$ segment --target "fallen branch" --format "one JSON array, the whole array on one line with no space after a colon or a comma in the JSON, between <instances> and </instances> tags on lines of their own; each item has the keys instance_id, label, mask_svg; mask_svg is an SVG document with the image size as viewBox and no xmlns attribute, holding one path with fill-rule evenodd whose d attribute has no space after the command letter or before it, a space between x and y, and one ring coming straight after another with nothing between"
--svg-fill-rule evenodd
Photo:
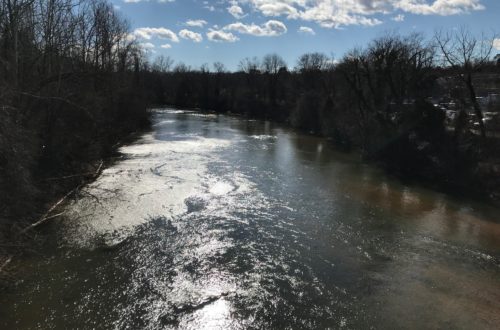
<instances>
[{"instance_id":1,"label":"fallen branch","mask_svg":"<svg viewBox=\"0 0 500 330\"><path fill-rule=\"evenodd\" d=\"M65 212L50 216L53 211L63 203L72 195L78 191L84 184L80 184L69 192L54 204L41 216L39 220L27 227L20 231L20 235L24 234L30 230L44 223L49 220L56 218L64 214ZM104 163L102 159L99 165L93 176L94 179L98 177L102 169Z\"/></svg>"},{"instance_id":2,"label":"fallen branch","mask_svg":"<svg viewBox=\"0 0 500 330\"><path fill-rule=\"evenodd\" d=\"M104 164L105 163L101 160L99 165L95 173L94 174L94 178L96 178L100 175L102 168Z\"/></svg>"},{"instance_id":3,"label":"fallen branch","mask_svg":"<svg viewBox=\"0 0 500 330\"><path fill-rule=\"evenodd\" d=\"M74 193L81 188L82 185L80 185L75 188L69 192L63 197L49 208L49 210L36 222L27 227L20 232L20 234L23 234L32 229L49 220L57 216L49 216L50 213L60 205L69 197ZM62 214L57 215L58 216Z\"/></svg>"},{"instance_id":4,"label":"fallen branch","mask_svg":"<svg viewBox=\"0 0 500 330\"><path fill-rule=\"evenodd\" d=\"M46 181L51 181L67 179L71 178L87 176L96 174L92 172L86 172L88 173L84 173L71 175L59 177L56 177L44 179Z\"/></svg>"},{"instance_id":5,"label":"fallen branch","mask_svg":"<svg viewBox=\"0 0 500 330\"><path fill-rule=\"evenodd\" d=\"M14 258L11 256L10 255L2 265L0 268L0 272L1 274L4 270L12 260Z\"/></svg>"}]
</instances>

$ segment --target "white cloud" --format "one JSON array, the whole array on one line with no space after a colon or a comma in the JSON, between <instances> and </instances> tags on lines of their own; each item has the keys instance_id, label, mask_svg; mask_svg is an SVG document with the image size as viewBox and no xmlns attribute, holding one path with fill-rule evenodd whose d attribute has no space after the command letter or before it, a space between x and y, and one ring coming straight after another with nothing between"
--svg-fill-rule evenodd
<instances>
[{"instance_id":1,"label":"white cloud","mask_svg":"<svg viewBox=\"0 0 500 330\"><path fill-rule=\"evenodd\" d=\"M130 42L136 41L137 39L137 37L132 33L128 33L130 34L126 34L125 37L125 41Z\"/></svg>"},{"instance_id":2,"label":"white cloud","mask_svg":"<svg viewBox=\"0 0 500 330\"><path fill-rule=\"evenodd\" d=\"M493 40L493 46L495 49L500 51L500 38L497 38Z\"/></svg>"},{"instance_id":3,"label":"white cloud","mask_svg":"<svg viewBox=\"0 0 500 330\"><path fill-rule=\"evenodd\" d=\"M439 15L444 16L461 14L472 11L481 10L485 8L480 2L482 0L435 0L430 3L424 2L420 0L401 0L394 3L394 7L398 8L408 13L427 15Z\"/></svg>"},{"instance_id":4,"label":"white cloud","mask_svg":"<svg viewBox=\"0 0 500 330\"><path fill-rule=\"evenodd\" d=\"M196 42L201 42L203 39L202 35L198 33L186 29L182 29L184 30L179 31L179 36L184 39L190 40Z\"/></svg>"},{"instance_id":5,"label":"white cloud","mask_svg":"<svg viewBox=\"0 0 500 330\"><path fill-rule=\"evenodd\" d=\"M399 22L403 22L405 19L405 15L399 14L391 18L394 21Z\"/></svg>"},{"instance_id":6,"label":"white cloud","mask_svg":"<svg viewBox=\"0 0 500 330\"><path fill-rule=\"evenodd\" d=\"M146 40L150 40L154 37L162 39L167 39L173 42L179 42L178 36L172 31L168 29L161 27L162 28L141 27L143 28L138 28L134 30L133 35L138 38L141 38Z\"/></svg>"},{"instance_id":7,"label":"white cloud","mask_svg":"<svg viewBox=\"0 0 500 330\"><path fill-rule=\"evenodd\" d=\"M214 6L209 3L211 2L207 1L203 1L203 8L204 8L212 12L214 12L216 10ZM235 0L231 0L233 1Z\"/></svg>"},{"instance_id":8,"label":"white cloud","mask_svg":"<svg viewBox=\"0 0 500 330\"><path fill-rule=\"evenodd\" d=\"M245 16L243 10L240 6L234 4L234 5L231 6L227 8L228 12L234 17L238 19L239 19Z\"/></svg>"},{"instance_id":9,"label":"white cloud","mask_svg":"<svg viewBox=\"0 0 500 330\"><path fill-rule=\"evenodd\" d=\"M201 27L199 28L205 27L203 26L207 24L207 21L203 20L189 20L184 23L188 26L193 27Z\"/></svg>"},{"instance_id":10,"label":"white cloud","mask_svg":"<svg viewBox=\"0 0 500 330\"><path fill-rule=\"evenodd\" d=\"M283 16L288 18L314 22L324 27L331 28L337 28L350 25L360 25L371 26L381 24L380 15L394 14L399 11L399 15L394 16L393 19L401 20L405 13L425 15L439 15L444 16L461 14L484 9L481 0L230 0L229 3L233 5L244 4L248 5L265 16L279 17Z\"/></svg>"},{"instance_id":11,"label":"white cloud","mask_svg":"<svg viewBox=\"0 0 500 330\"><path fill-rule=\"evenodd\" d=\"M280 2L270 2L268 3L264 3L258 6L258 9L266 16L286 16L289 18L298 18L299 14L298 10L294 7L286 3Z\"/></svg>"},{"instance_id":12,"label":"white cloud","mask_svg":"<svg viewBox=\"0 0 500 330\"><path fill-rule=\"evenodd\" d=\"M147 50L154 49L155 47L155 45L149 42L144 42L146 43L141 43L139 44L142 48Z\"/></svg>"},{"instance_id":13,"label":"white cloud","mask_svg":"<svg viewBox=\"0 0 500 330\"><path fill-rule=\"evenodd\" d=\"M287 28L285 24L279 21L274 20L270 20L262 25L250 24L246 24L239 22L230 24L223 27L223 30L229 31L233 31L238 32L243 34L247 34L255 36L278 36L287 33Z\"/></svg>"},{"instance_id":14,"label":"white cloud","mask_svg":"<svg viewBox=\"0 0 500 330\"><path fill-rule=\"evenodd\" d=\"M240 39L230 32L226 32L221 30L213 30L211 29L206 35L209 40L215 42L234 42L239 40Z\"/></svg>"},{"instance_id":15,"label":"white cloud","mask_svg":"<svg viewBox=\"0 0 500 330\"><path fill-rule=\"evenodd\" d=\"M314 30L313 29L309 27L301 26L298 30L299 33L306 34L314 35L316 34Z\"/></svg>"},{"instance_id":16,"label":"white cloud","mask_svg":"<svg viewBox=\"0 0 500 330\"><path fill-rule=\"evenodd\" d=\"M384 11L380 5L375 3L370 5L370 8L366 8L359 0L352 1L345 3L340 0L332 0L328 1L324 0L320 0L313 6L309 6L300 12L300 19L308 21L314 21L323 27L332 28L338 28L342 26L355 25L361 25L370 26L377 25L382 23L379 19L368 17L371 13L372 14Z\"/></svg>"},{"instance_id":17,"label":"white cloud","mask_svg":"<svg viewBox=\"0 0 500 330\"><path fill-rule=\"evenodd\" d=\"M169 49L173 47L169 44L164 44L160 46L160 47L164 49Z\"/></svg>"}]
</instances>

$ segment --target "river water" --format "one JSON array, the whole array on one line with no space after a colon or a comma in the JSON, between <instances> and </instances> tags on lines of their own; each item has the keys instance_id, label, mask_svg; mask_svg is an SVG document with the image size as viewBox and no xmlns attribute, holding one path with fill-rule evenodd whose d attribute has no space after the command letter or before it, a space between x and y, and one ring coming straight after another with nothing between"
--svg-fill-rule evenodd
<instances>
[{"instance_id":1,"label":"river water","mask_svg":"<svg viewBox=\"0 0 500 330\"><path fill-rule=\"evenodd\" d=\"M65 216L44 228L47 238L42 250L23 261L18 270L19 281L8 291L0 294L0 329L64 328L99 329L151 329L168 328L195 329L370 329L445 329L498 329L500 325L500 210L478 202L458 199L417 186L403 184L355 157L334 151L325 139L301 134L272 123L225 116L165 109L153 111L153 129L119 151L124 155L67 206Z\"/></svg>"}]
</instances>

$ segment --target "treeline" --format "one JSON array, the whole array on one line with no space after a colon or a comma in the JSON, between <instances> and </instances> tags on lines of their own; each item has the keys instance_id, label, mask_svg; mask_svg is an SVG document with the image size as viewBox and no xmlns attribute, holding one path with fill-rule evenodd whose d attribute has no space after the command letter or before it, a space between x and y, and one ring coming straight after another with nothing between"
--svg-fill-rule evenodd
<instances>
[{"instance_id":1,"label":"treeline","mask_svg":"<svg viewBox=\"0 0 500 330\"><path fill-rule=\"evenodd\" d=\"M90 164L104 155L124 132L133 130L147 121L145 92L139 69L143 66L144 57L141 49L127 38L129 28L126 21L115 12L112 5L104 0L0 0L0 226L6 226L14 221L25 221L49 199L83 179L77 176L65 179L51 181L47 179L92 171ZM6 233L2 227L0 233Z\"/></svg>"},{"instance_id":2,"label":"treeline","mask_svg":"<svg viewBox=\"0 0 500 330\"><path fill-rule=\"evenodd\" d=\"M319 53L309 53L300 57L294 68L288 68L284 60L275 53L261 58L247 58L241 61L237 72L228 72L221 63L215 63L212 68L207 65L195 70L182 63L174 63L170 58L160 57L146 67L147 75L146 82L159 104L170 104L185 108L198 108L245 115L286 122L295 127L331 138L338 145L347 149L358 148L366 158L379 161L396 173L443 184L448 187L458 187L481 191L489 190L492 183L499 184L499 174L493 169L500 161L500 149L497 140L485 125L484 112L499 111L498 107L492 110L480 105L477 98L483 91L482 76L493 75L493 87L498 91L500 87L499 69L492 61L492 39L481 39L464 29L449 33L439 33L431 40L427 40L420 34L402 35L388 34L374 40L364 48L355 48L338 61Z\"/></svg>"}]
</instances>

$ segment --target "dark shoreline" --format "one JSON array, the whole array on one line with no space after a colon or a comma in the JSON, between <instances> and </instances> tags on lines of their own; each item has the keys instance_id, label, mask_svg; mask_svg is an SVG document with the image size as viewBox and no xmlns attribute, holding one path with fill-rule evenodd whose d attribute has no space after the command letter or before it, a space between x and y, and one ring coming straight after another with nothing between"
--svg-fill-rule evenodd
<instances>
[{"instance_id":1,"label":"dark shoreline","mask_svg":"<svg viewBox=\"0 0 500 330\"><path fill-rule=\"evenodd\" d=\"M38 226L31 228L36 222L42 220L43 215L57 215L57 210L76 194L80 188L94 181L103 170L111 165L122 157L118 151L120 147L134 140L141 134L150 129L150 124L149 120L132 124L130 122L122 123L122 125L95 142L100 146L98 154L84 153L87 157L79 159L77 166L64 167L59 169L59 176L54 177L54 172L39 173L30 184L37 193L30 197L36 205L35 210L22 214L11 214L4 221L6 229L2 233L4 238L0 246L0 290L3 282L8 281L9 273L9 267L14 263L14 259L26 253L30 253L37 244L43 244L43 239L37 238L37 233L54 218L49 218ZM14 198L26 199L28 196L18 196ZM14 222L14 219L23 219L23 221ZM60 200L61 204L52 209ZM65 196L67 199L62 200Z\"/></svg>"}]
</instances>

